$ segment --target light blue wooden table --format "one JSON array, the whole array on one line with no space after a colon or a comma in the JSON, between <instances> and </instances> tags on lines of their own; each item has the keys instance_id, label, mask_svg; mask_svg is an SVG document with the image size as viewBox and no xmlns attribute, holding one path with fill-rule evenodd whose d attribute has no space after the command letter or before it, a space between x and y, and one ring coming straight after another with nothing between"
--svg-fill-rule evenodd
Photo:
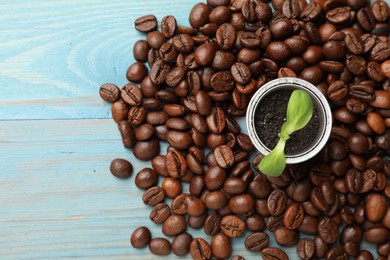
<instances>
[{"instance_id":1,"label":"light blue wooden table","mask_svg":"<svg viewBox=\"0 0 390 260\"><path fill-rule=\"evenodd\" d=\"M148 225L155 237L162 235L160 227L148 220L150 209L141 202L142 192L135 187L133 178L124 181L112 177L108 168L112 159L119 157L128 159L134 164L134 173L151 164L141 162L134 158L131 152L123 148L117 128L110 115L110 104L103 102L98 95L99 84L111 82L121 86L126 83L125 72L132 61L132 46L142 35L133 29L134 18L151 13L157 14L159 19L168 14L176 16L179 24L188 25L187 19L190 9L198 0L141 1L131 0L55 0L51 1L35 0L0 0L0 212L0 259L52 259L61 258L114 259L156 259L146 250L134 250L129 243L129 235L138 225ZM259 258L259 254L252 254L243 249L243 239L235 239L233 253L242 255L249 259ZM297 259L294 248L286 249L292 259ZM204 236L202 232L190 230L195 235ZM177 259L172 254L163 259Z\"/></svg>"}]
</instances>

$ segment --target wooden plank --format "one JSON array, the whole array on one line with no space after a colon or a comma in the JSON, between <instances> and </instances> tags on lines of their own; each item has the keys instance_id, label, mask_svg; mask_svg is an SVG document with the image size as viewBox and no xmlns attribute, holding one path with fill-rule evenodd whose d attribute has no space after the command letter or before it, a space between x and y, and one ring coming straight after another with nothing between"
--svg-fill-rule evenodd
<instances>
[{"instance_id":1,"label":"wooden plank","mask_svg":"<svg viewBox=\"0 0 390 260\"><path fill-rule=\"evenodd\" d=\"M148 226L155 237L163 236L159 226L152 223L148 218L151 209L141 203L142 192L134 184L134 175L142 168L150 166L150 162L142 162L136 159L129 150L123 148L115 123L111 120L21 120L17 121L1 121L0 126L0 164L2 168L0 172L0 203L1 207L0 222L0 259L33 258L55 259L56 257L98 259L158 259L149 253L147 249L137 250L129 246L129 236L134 229L142 224ZM127 180L120 180L111 176L108 169L111 160L118 157L130 160L134 167L133 177ZM243 255L248 259L257 259L259 255L245 251L242 238L233 240L234 253ZM292 259L298 259L294 247L285 249ZM211 240L201 231L189 230L196 237L204 237L209 241ZM368 248L374 252L375 247L365 244L361 248ZM271 235L271 246L277 246ZM177 259L173 254L164 259ZM165 151L167 145L163 144L161 151Z\"/></svg>"},{"instance_id":2,"label":"wooden plank","mask_svg":"<svg viewBox=\"0 0 390 260\"><path fill-rule=\"evenodd\" d=\"M134 60L132 53L133 44L145 36L135 30L133 24L135 19L140 16L153 13L160 19L166 15L175 15L179 24L188 25L188 15L192 6L199 1L195 0L175 0L163 1L151 0L144 3L136 0L114 0L109 2L98 0L79 1L75 0L62 0L48 1L44 0L24 1L2 0L0 5L0 83L2 90L0 97L0 119L27 119L108 118L107 105L98 97L98 89L102 83L111 82L121 86L126 83L125 73L128 67Z\"/></svg>"}]
</instances>

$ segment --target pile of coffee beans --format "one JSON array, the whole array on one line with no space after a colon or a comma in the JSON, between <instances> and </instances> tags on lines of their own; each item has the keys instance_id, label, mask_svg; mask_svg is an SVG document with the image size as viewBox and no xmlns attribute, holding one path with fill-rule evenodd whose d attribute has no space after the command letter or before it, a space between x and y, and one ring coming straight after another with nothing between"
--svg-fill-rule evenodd
<instances>
[{"instance_id":1,"label":"pile of coffee beans","mask_svg":"<svg viewBox=\"0 0 390 260\"><path fill-rule=\"evenodd\" d=\"M135 29L146 34L146 40L140 40L134 44L134 57L137 61L128 68L126 75L129 82L120 89L112 84L103 84L100 89L101 98L112 103L112 114L122 137L124 147L132 149L134 156L141 160L151 160L152 168L146 168L138 172L135 178L136 187L145 190L142 201L151 208L150 218L153 223L162 224L162 232L171 239L153 237L147 227L137 228L131 236L131 244L137 248L149 246L151 253L158 255L173 253L181 257L189 252L194 259L229 258L232 254L233 238L245 236L245 247L266 259L289 259L282 247L296 246L297 254L302 259L324 258L331 259L372 259L376 253L379 259L390 259L390 161L384 158L390 154L390 73L389 8L384 0L375 0L371 6L369 0L314 0L307 4L304 0L235 0L210 0L193 6L189 16L190 27L178 25L174 16L165 16L159 24L154 14L136 18ZM249 156L255 150L248 136L243 134L235 118L244 115L252 94L267 82L278 77L299 77L314 84L326 95L332 108L334 119L331 137L326 146L316 158L298 165L288 165L280 177L268 177L258 172L257 166L263 155L256 155L250 163ZM111 172L117 177L128 177L133 169L128 161L115 159L111 165ZM186 231L188 227L203 229L210 239L194 238ZM362 241L376 244L377 252L369 252L360 247ZM168 150L160 154L160 142L169 142ZM189 193L183 191L183 182L189 183ZM270 243L272 235L278 245ZM245 259L235 255L232 259ZM157 185L163 179L161 187Z\"/></svg>"}]
</instances>

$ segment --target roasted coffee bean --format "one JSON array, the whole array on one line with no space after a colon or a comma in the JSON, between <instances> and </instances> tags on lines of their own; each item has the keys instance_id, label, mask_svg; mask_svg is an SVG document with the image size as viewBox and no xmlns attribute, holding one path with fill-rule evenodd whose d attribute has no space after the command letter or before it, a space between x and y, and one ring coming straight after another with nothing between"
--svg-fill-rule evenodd
<instances>
[{"instance_id":1,"label":"roasted coffee bean","mask_svg":"<svg viewBox=\"0 0 390 260\"><path fill-rule=\"evenodd\" d=\"M118 123L123 120L126 120L128 116L129 109L127 104L121 99L119 99L119 100L113 103L111 109L111 113L113 118L116 123Z\"/></svg>"},{"instance_id":2,"label":"roasted coffee bean","mask_svg":"<svg viewBox=\"0 0 390 260\"><path fill-rule=\"evenodd\" d=\"M113 175L118 178L126 178L130 176L132 174L133 168L131 163L124 159L117 158L112 161L110 165L110 170Z\"/></svg>"},{"instance_id":3,"label":"roasted coffee bean","mask_svg":"<svg viewBox=\"0 0 390 260\"><path fill-rule=\"evenodd\" d=\"M184 216L175 214L171 214L164 222L162 226L162 232L167 236L174 236L179 234L186 230L187 226L186 220L185 220Z\"/></svg>"},{"instance_id":4,"label":"roasted coffee bean","mask_svg":"<svg viewBox=\"0 0 390 260\"><path fill-rule=\"evenodd\" d=\"M252 252L259 252L265 248L268 247L269 241L269 237L266 233L262 232L257 232L249 235L245 240L244 244L247 249Z\"/></svg>"},{"instance_id":5,"label":"roasted coffee bean","mask_svg":"<svg viewBox=\"0 0 390 260\"><path fill-rule=\"evenodd\" d=\"M345 66L341 63L336 61L321 61L319 64L319 66L323 71L331 73L339 73L343 71L344 67Z\"/></svg>"},{"instance_id":6,"label":"roasted coffee bean","mask_svg":"<svg viewBox=\"0 0 390 260\"><path fill-rule=\"evenodd\" d=\"M171 249L171 245L169 241L167 239L163 238L152 238L149 244L149 248L150 252L156 255L162 256L167 255L170 253Z\"/></svg>"},{"instance_id":7,"label":"roasted coffee bean","mask_svg":"<svg viewBox=\"0 0 390 260\"><path fill-rule=\"evenodd\" d=\"M234 46L236 38L236 32L234 26L228 23L224 23L226 24L222 24L218 29L216 33L216 40L221 49L226 50L230 49Z\"/></svg>"},{"instance_id":8,"label":"roasted coffee bean","mask_svg":"<svg viewBox=\"0 0 390 260\"><path fill-rule=\"evenodd\" d=\"M139 106L142 102L142 93L140 89L136 86L130 83L123 86L121 92L121 96L123 100L123 101L132 106Z\"/></svg>"},{"instance_id":9,"label":"roasted coffee bean","mask_svg":"<svg viewBox=\"0 0 390 260\"><path fill-rule=\"evenodd\" d=\"M172 250L175 255L180 256L185 256L190 250L190 245L193 239L191 235L186 232L183 232L175 237L172 242Z\"/></svg>"},{"instance_id":10,"label":"roasted coffee bean","mask_svg":"<svg viewBox=\"0 0 390 260\"><path fill-rule=\"evenodd\" d=\"M385 243L388 239L390 235L390 233L386 228L382 228L378 227L379 228L373 228L365 231L364 237L367 242L381 244L381 243Z\"/></svg>"},{"instance_id":11,"label":"roasted coffee bean","mask_svg":"<svg viewBox=\"0 0 390 260\"><path fill-rule=\"evenodd\" d=\"M154 206L163 201L165 197L165 194L163 189L159 187L153 187L151 188L150 188L144 192L142 199L145 205Z\"/></svg>"},{"instance_id":12,"label":"roasted coffee bean","mask_svg":"<svg viewBox=\"0 0 390 260\"><path fill-rule=\"evenodd\" d=\"M378 108L389 109L390 107L390 92L385 90L376 90L374 95L375 97L375 99L369 104L372 106Z\"/></svg>"},{"instance_id":13,"label":"roasted coffee bean","mask_svg":"<svg viewBox=\"0 0 390 260\"><path fill-rule=\"evenodd\" d=\"M351 16L351 14L350 7L338 7L331 10L326 13L326 17L330 23L335 25L338 26L346 24L346 23L350 22Z\"/></svg>"},{"instance_id":14,"label":"roasted coffee bean","mask_svg":"<svg viewBox=\"0 0 390 260\"><path fill-rule=\"evenodd\" d=\"M334 221L327 217L326 217L320 221L318 225L318 231L319 235L325 242L329 244L333 243L338 239L339 233L338 227L336 223Z\"/></svg>"},{"instance_id":15,"label":"roasted coffee bean","mask_svg":"<svg viewBox=\"0 0 390 260\"><path fill-rule=\"evenodd\" d=\"M174 213L182 215L186 214L187 212L185 205L185 204L187 200L190 196L191 195L183 193L178 196L172 201L171 208Z\"/></svg>"},{"instance_id":16,"label":"roasted coffee bean","mask_svg":"<svg viewBox=\"0 0 390 260\"><path fill-rule=\"evenodd\" d=\"M363 43L360 37L357 35L353 33L348 33L350 34L347 34L344 41L345 41L345 45L348 51L353 54L356 55L360 55L363 53L364 49Z\"/></svg>"},{"instance_id":17,"label":"roasted coffee bean","mask_svg":"<svg viewBox=\"0 0 390 260\"><path fill-rule=\"evenodd\" d=\"M165 203L160 203L156 205L155 205L152 210L149 217L155 224L160 224L164 222L170 215L171 214L169 206Z\"/></svg>"},{"instance_id":18,"label":"roasted coffee bean","mask_svg":"<svg viewBox=\"0 0 390 260\"><path fill-rule=\"evenodd\" d=\"M263 217L258 214L254 214L251 216L246 218L246 223L247 229L253 232L264 231L266 226L265 222Z\"/></svg>"},{"instance_id":19,"label":"roasted coffee bean","mask_svg":"<svg viewBox=\"0 0 390 260\"><path fill-rule=\"evenodd\" d=\"M367 70L367 66L366 62L362 57L354 55L349 55L351 56L347 56L346 63L346 65L349 71L355 75L361 75L365 74Z\"/></svg>"},{"instance_id":20,"label":"roasted coffee bean","mask_svg":"<svg viewBox=\"0 0 390 260\"><path fill-rule=\"evenodd\" d=\"M296 229L302 224L304 216L304 211L301 205L297 203L292 203L287 209L284 215L283 222L286 227L292 230Z\"/></svg>"},{"instance_id":21,"label":"roasted coffee bean","mask_svg":"<svg viewBox=\"0 0 390 260\"><path fill-rule=\"evenodd\" d=\"M151 234L150 230L146 227L142 226L135 229L132 234L130 239L131 245L135 248L142 248L147 246L151 240Z\"/></svg>"},{"instance_id":22,"label":"roasted coffee bean","mask_svg":"<svg viewBox=\"0 0 390 260\"><path fill-rule=\"evenodd\" d=\"M171 151L169 151L166 156L166 168L170 176L175 177L173 178L178 178L184 175L187 171L187 163L185 158L179 151L175 150Z\"/></svg>"},{"instance_id":23,"label":"roasted coffee bean","mask_svg":"<svg viewBox=\"0 0 390 260\"><path fill-rule=\"evenodd\" d=\"M232 248L230 238L223 233L222 232L213 236L211 240L211 248L213 256L221 259L228 258L231 254Z\"/></svg>"},{"instance_id":24,"label":"roasted coffee bean","mask_svg":"<svg viewBox=\"0 0 390 260\"><path fill-rule=\"evenodd\" d=\"M177 28L177 23L175 17L169 15L164 17L161 22L161 31L166 38L170 38L174 36Z\"/></svg>"},{"instance_id":25,"label":"roasted coffee bean","mask_svg":"<svg viewBox=\"0 0 390 260\"><path fill-rule=\"evenodd\" d=\"M179 131L173 130L171 130L167 132L167 140L170 145L175 148L180 150L187 149L192 145L193 140L190 134L186 132Z\"/></svg>"},{"instance_id":26,"label":"roasted coffee bean","mask_svg":"<svg viewBox=\"0 0 390 260\"><path fill-rule=\"evenodd\" d=\"M157 185L158 181L158 176L157 174L153 169L149 168L145 168L143 169L137 173L135 180L135 183L138 188L143 189L148 189L152 187Z\"/></svg>"},{"instance_id":27,"label":"roasted coffee bean","mask_svg":"<svg viewBox=\"0 0 390 260\"><path fill-rule=\"evenodd\" d=\"M165 193L168 198L174 198L178 196L181 192L182 189L181 182L175 178L169 177L167 178L165 178L162 183L162 187Z\"/></svg>"},{"instance_id":28,"label":"roasted coffee bean","mask_svg":"<svg viewBox=\"0 0 390 260\"><path fill-rule=\"evenodd\" d=\"M272 38L279 39L284 39L290 36L293 32L293 26L290 20L281 18L282 19L277 19L271 22L269 29L269 31L272 36ZM269 44L270 41L266 41L264 44L262 39L259 46L264 47Z\"/></svg>"},{"instance_id":29,"label":"roasted coffee bean","mask_svg":"<svg viewBox=\"0 0 390 260\"><path fill-rule=\"evenodd\" d=\"M204 232L208 235L213 235L217 234L220 230L221 216L215 213L212 213L214 214L210 214L205 220L204 225Z\"/></svg>"},{"instance_id":30,"label":"roasted coffee bean","mask_svg":"<svg viewBox=\"0 0 390 260\"><path fill-rule=\"evenodd\" d=\"M190 253L193 259L211 259L212 253L210 245L203 239L201 238L197 238L193 239L190 245Z\"/></svg>"},{"instance_id":31,"label":"roasted coffee bean","mask_svg":"<svg viewBox=\"0 0 390 260\"><path fill-rule=\"evenodd\" d=\"M375 26L375 19L372 13L371 9L366 7L361 9L357 12L357 22L363 30L367 31L371 31Z\"/></svg>"},{"instance_id":32,"label":"roasted coffee bean","mask_svg":"<svg viewBox=\"0 0 390 260\"><path fill-rule=\"evenodd\" d=\"M150 79L152 83L158 85L163 84L166 80L166 78L170 70L170 67L162 60L157 60L153 65L151 68L150 74Z\"/></svg>"},{"instance_id":33,"label":"roasted coffee bean","mask_svg":"<svg viewBox=\"0 0 390 260\"><path fill-rule=\"evenodd\" d=\"M334 259L347 260L348 258L348 256L345 251L343 247L344 246L336 246L338 247L334 247L328 250L325 256L325 259Z\"/></svg>"},{"instance_id":34,"label":"roasted coffee bean","mask_svg":"<svg viewBox=\"0 0 390 260\"><path fill-rule=\"evenodd\" d=\"M246 225L246 224L243 220L238 217L234 215L227 215L222 218L220 225L222 232L229 237L241 237L245 231Z\"/></svg>"},{"instance_id":35,"label":"roasted coffee bean","mask_svg":"<svg viewBox=\"0 0 390 260\"><path fill-rule=\"evenodd\" d=\"M230 209L233 213L240 214L246 214L253 210L255 206L255 202L252 197L248 194L241 194L239 195L238 195L231 197L228 204Z\"/></svg>"},{"instance_id":36,"label":"roasted coffee bean","mask_svg":"<svg viewBox=\"0 0 390 260\"><path fill-rule=\"evenodd\" d=\"M135 140L135 133L133 128L128 121L123 120L119 122L118 123L118 129L121 135L123 146L126 148L130 148L134 146Z\"/></svg>"},{"instance_id":37,"label":"roasted coffee bean","mask_svg":"<svg viewBox=\"0 0 390 260\"><path fill-rule=\"evenodd\" d=\"M384 216L386 212L386 200L384 196L374 193L368 197L367 201L365 205L365 209L367 218L369 221L376 222L381 221Z\"/></svg>"},{"instance_id":38,"label":"roasted coffee bean","mask_svg":"<svg viewBox=\"0 0 390 260\"><path fill-rule=\"evenodd\" d=\"M206 194L204 199L206 207L211 210L219 210L223 208L227 203L227 198L225 194L221 191L212 191Z\"/></svg>"},{"instance_id":39,"label":"roasted coffee bean","mask_svg":"<svg viewBox=\"0 0 390 260\"><path fill-rule=\"evenodd\" d=\"M118 100L120 96L120 92L119 88L115 85L111 83L108 83L101 85L99 92L101 98L106 101L112 103Z\"/></svg>"},{"instance_id":40,"label":"roasted coffee bean","mask_svg":"<svg viewBox=\"0 0 390 260\"><path fill-rule=\"evenodd\" d=\"M279 245L286 246L290 246L295 245L298 243L299 239L299 234L297 231L288 229L284 226L280 226L274 231L275 240Z\"/></svg>"},{"instance_id":41,"label":"roasted coffee bean","mask_svg":"<svg viewBox=\"0 0 390 260\"><path fill-rule=\"evenodd\" d=\"M321 15L321 7L318 3L313 1L304 8L303 9L301 12L300 16L301 20L305 22L314 21L318 19Z\"/></svg>"},{"instance_id":42,"label":"roasted coffee bean","mask_svg":"<svg viewBox=\"0 0 390 260\"><path fill-rule=\"evenodd\" d=\"M231 148L226 145L221 145L214 150L214 154L216 159L216 161L220 167L224 168L228 168L233 165L234 161L234 156L232 151Z\"/></svg>"},{"instance_id":43,"label":"roasted coffee bean","mask_svg":"<svg viewBox=\"0 0 390 260\"><path fill-rule=\"evenodd\" d=\"M147 16L143 16L136 19L134 23L135 25L135 29L141 32L148 32L156 29L157 25L157 18L153 15L145 15Z\"/></svg>"},{"instance_id":44,"label":"roasted coffee bean","mask_svg":"<svg viewBox=\"0 0 390 260\"><path fill-rule=\"evenodd\" d=\"M347 85L346 87L346 83L340 80L334 82L329 86L328 91L327 93L329 98L334 101L338 101L344 99L346 96L348 92Z\"/></svg>"},{"instance_id":45,"label":"roasted coffee bean","mask_svg":"<svg viewBox=\"0 0 390 260\"><path fill-rule=\"evenodd\" d=\"M211 79L211 86L215 91L220 92L224 92L229 91L233 89L235 85L234 80L230 72L228 71L221 71L223 72L218 72L213 75Z\"/></svg>"},{"instance_id":46,"label":"roasted coffee bean","mask_svg":"<svg viewBox=\"0 0 390 260\"><path fill-rule=\"evenodd\" d=\"M261 256L262 256L264 260L271 260L275 259L282 260L287 260L289 259L286 253L280 249L279 248L271 247L267 247L261 251Z\"/></svg>"},{"instance_id":47,"label":"roasted coffee bean","mask_svg":"<svg viewBox=\"0 0 390 260\"><path fill-rule=\"evenodd\" d=\"M266 54L267 52L268 57L275 61L283 61L287 60L290 56L291 54L290 49L285 43L277 41L276 41L269 44L266 49Z\"/></svg>"},{"instance_id":48,"label":"roasted coffee bean","mask_svg":"<svg viewBox=\"0 0 390 260\"><path fill-rule=\"evenodd\" d=\"M151 139L144 141L139 141L135 144L133 149L133 153L135 157L141 160L150 160L160 153L160 145L159 141L155 138L151 138Z\"/></svg>"},{"instance_id":49,"label":"roasted coffee bean","mask_svg":"<svg viewBox=\"0 0 390 260\"><path fill-rule=\"evenodd\" d=\"M287 202L287 197L286 193L282 190L280 189L276 189L270 194L268 198L267 205L269 210L272 215L276 216L280 215L285 211Z\"/></svg>"},{"instance_id":50,"label":"roasted coffee bean","mask_svg":"<svg viewBox=\"0 0 390 260\"><path fill-rule=\"evenodd\" d=\"M309 238L304 238L299 241L297 247L297 253L300 258L306 260L310 259L314 256L315 252L315 244L313 240Z\"/></svg>"},{"instance_id":51,"label":"roasted coffee bean","mask_svg":"<svg viewBox=\"0 0 390 260\"><path fill-rule=\"evenodd\" d=\"M210 9L209 8L206 4L202 3L197 3L192 9L189 16L190 25L194 28L197 29L209 22Z\"/></svg>"},{"instance_id":52,"label":"roasted coffee bean","mask_svg":"<svg viewBox=\"0 0 390 260\"><path fill-rule=\"evenodd\" d=\"M146 40L139 40L134 44L133 49L133 55L136 60L142 62L146 62L148 57L148 53L150 49L150 47L147 42Z\"/></svg>"},{"instance_id":53,"label":"roasted coffee bean","mask_svg":"<svg viewBox=\"0 0 390 260\"><path fill-rule=\"evenodd\" d=\"M238 83L243 85L249 83L249 82L251 79L251 73L249 69L245 64L241 63L237 62L239 63L235 63L231 68L231 74L234 80Z\"/></svg>"},{"instance_id":54,"label":"roasted coffee bean","mask_svg":"<svg viewBox=\"0 0 390 260\"><path fill-rule=\"evenodd\" d=\"M148 113L147 112L146 121L147 123L151 125L160 125L165 124L169 117L164 111L153 111Z\"/></svg>"},{"instance_id":55,"label":"roasted coffee bean","mask_svg":"<svg viewBox=\"0 0 390 260\"><path fill-rule=\"evenodd\" d=\"M231 53L226 51L221 50L217 50L214 56L214 58L211 64L212 68L216 70L221 71L229 70L236 61L236 57Z\"/></svg>"}]
</instances>

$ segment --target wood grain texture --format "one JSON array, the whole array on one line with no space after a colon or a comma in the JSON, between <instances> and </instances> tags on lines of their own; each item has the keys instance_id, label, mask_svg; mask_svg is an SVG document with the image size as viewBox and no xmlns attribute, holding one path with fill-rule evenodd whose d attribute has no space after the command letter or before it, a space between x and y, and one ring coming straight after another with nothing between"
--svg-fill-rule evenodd
<instances>
[{"instance_id":1,"label":"wood grain texture","mask_svg":"<svg viewBox=\"0 0 390 260\"><path fill-rule=\"evenodd\" d=\"M76 0L59 0L49 1L45 0L23 1L1 0L0 6L0 83L2 90L0 97L0 119L51 119L110 118L110 112L96 94L100 85L106 82L111 82L121 86L127 82L125 75L128 66L135 60L132 56L132 49L135 42L146 36L134 29L134 21L137 17L147 14L155 14L159 20L166 15L175 15L179 24L188 25L188 15L192 6L199 1L195 0L174 0L164 1L150 0L144 2L133 0L115 0L111 1L95 0L80 1Z\"/></svg>"}]
</instances>

